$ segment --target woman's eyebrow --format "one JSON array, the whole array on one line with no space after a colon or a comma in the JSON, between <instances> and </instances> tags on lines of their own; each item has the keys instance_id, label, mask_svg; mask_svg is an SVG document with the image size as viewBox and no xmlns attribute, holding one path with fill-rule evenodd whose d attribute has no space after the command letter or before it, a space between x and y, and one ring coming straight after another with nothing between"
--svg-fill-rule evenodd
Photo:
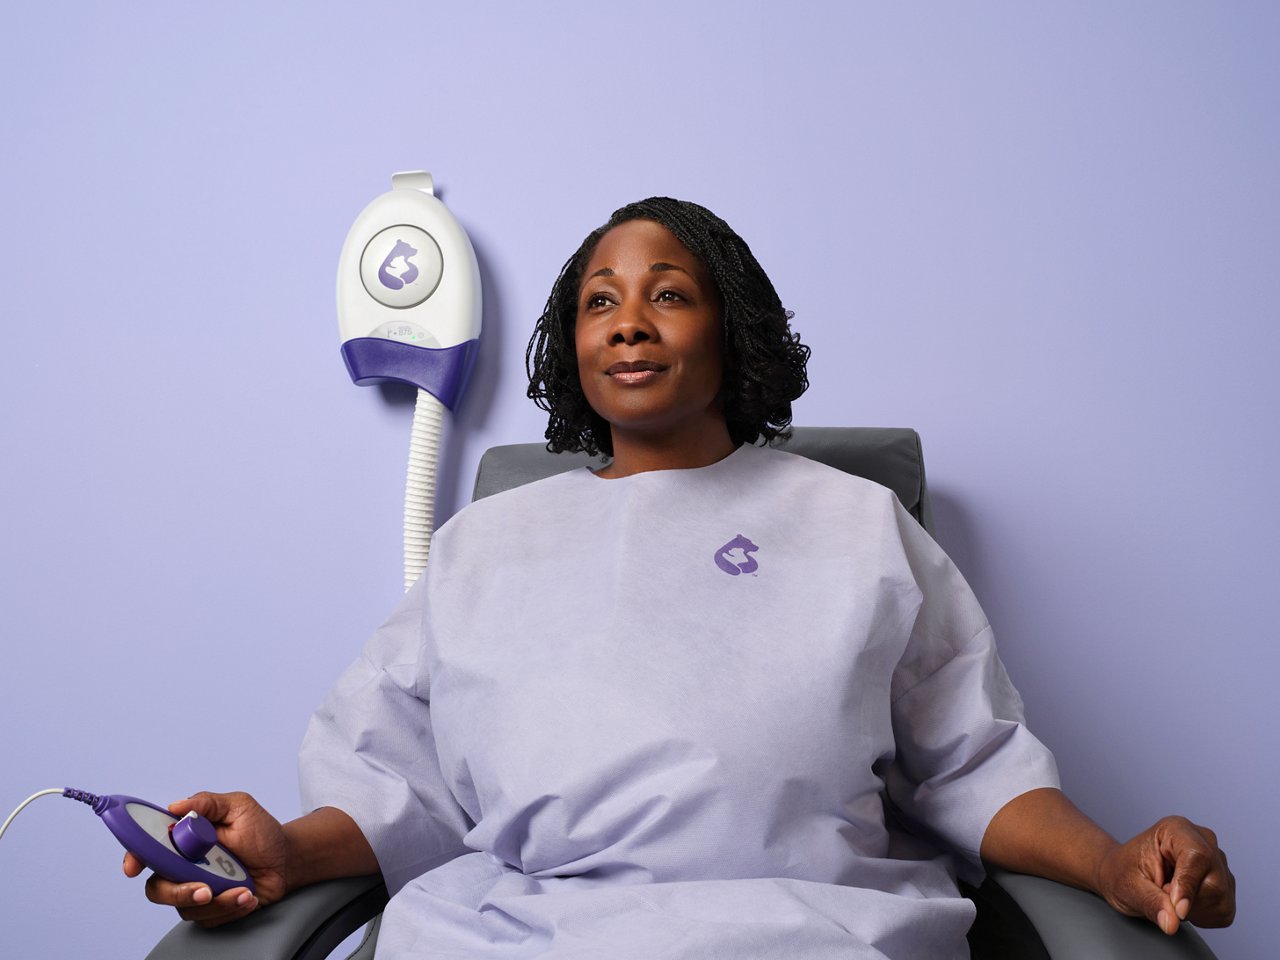
<instances>
[{"instance_id":1,"label":"woman's eyebrow","mask_svg":"<svg viewBox=\"0 0 1280 960\"><path fill-rule=\"evenodd\" d=\"M678 271L690 276L689 272L680 266L665 262L656 262L649 267L650 272ZM611 277L615 276L615 271L611 268L606 267L598 270L589 276L588 279L599 277Z\"/></svg>"}]
</instances>

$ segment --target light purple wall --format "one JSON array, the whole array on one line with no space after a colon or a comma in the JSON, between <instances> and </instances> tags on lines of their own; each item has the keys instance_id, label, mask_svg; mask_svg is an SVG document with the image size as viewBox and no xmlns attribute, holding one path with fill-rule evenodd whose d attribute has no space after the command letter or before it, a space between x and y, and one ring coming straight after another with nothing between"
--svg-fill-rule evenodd
<instances>
[{"instance_id":1,"label":"light purple wall","mask_svg":"<svg viewBox=\"0 0 1280 960\"><path fill-rule=\"evenodd\" d=\"M1275 654L1276 436L1280 213L1280 15L1272 3L1088 3L1052 10L1020 4L755 3L643 4L624 14L593 4L273 4L28 6L8 13L0 39L5 326L0 475L1 817L32 791L66 784L169 801L197 789L250 789L282 817L297 813L293 756L310 710L399 594L399 514L411 409L376 390L351 387L338 357L332 286L338 250L351 220L399 168L429 167L476 244L486 285L486 344L445 465L442 515L464 500L483 448L540 436L540 416L522 396L523 343L558 268L583 235L620 203L656 192L697 199L721 213L752 242L816 353L797 423L910 424L922 430L942 538L982 596L1035 726L1058 754L1070 794L1109 829L1125 835L1172 810L1217 827L1241 883L1238 926L1207 937L1224 957L1273 954L1264 896L1279 846L1268 828L1279 791ZM118 873L119 849L85 809L43 799L21 815L1 844L3 942L16 955L141 955L172 921Z\"/></svg>"}]
</instances>

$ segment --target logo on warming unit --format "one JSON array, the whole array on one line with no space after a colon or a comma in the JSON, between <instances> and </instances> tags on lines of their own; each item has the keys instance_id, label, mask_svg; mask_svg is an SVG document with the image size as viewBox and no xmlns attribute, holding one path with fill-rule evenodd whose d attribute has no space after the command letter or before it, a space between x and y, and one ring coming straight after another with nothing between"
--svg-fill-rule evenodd
<instances>
[{"instance_id":1,"label":"logo on warming unit","mask_svg":"<svg viewBox=\"0 0 1280 960\"><path fill-rule=\"evenodd\" d=\"M419 274L419 269L410 258L416 255L419 251L405 241L397 239L396 243L381 264L378 271L378 277L381 283L386 287L393 290L399 290L415 281ZM390 269L397 259L403 259L403 268L392 274Z\"/></svg>"},{"instance_id":2,"label":"logo on warming unit","mask_svg":"<svg viewBox=\"0 0 1280 960\"><path fill-rule=\"evenodd\" d=\"M761 549L740 533L719 549L714 556L714 562L721 570L730 575L735 576L745 573L754 573L758 568L758 562L751 554Z\"/></svg>"}]
</instances>

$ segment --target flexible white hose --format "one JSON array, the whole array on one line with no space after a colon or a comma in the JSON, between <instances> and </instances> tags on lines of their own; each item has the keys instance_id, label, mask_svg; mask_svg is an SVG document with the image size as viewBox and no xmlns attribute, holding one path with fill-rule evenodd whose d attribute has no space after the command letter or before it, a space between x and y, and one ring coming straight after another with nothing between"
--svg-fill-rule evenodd
<instances>
[{"instance_id":1,"label":"flexible white hose","mask_svg":"<svg viewBox=\"0 0 1280 960\"><path fill-rule=\"evenodd\" d=\"M443 420L444 406L436 397L424 390L419 390L415 407L410 446L404 517L404 585L406 592L424 571L427 562L433 529L436 475Z\"/></svg>"},{"instance_id":2,"label":"flexible white hose","mask_svg":"<svg viewBox=\"0 0 1280 960\"><path fill-rule=\"evenodd\" d=\"M2 837L14 819L22 809L35 800L43 796L56 794L60 795L64 793L64 789L52 788L37 792L21 803L4 822L0 827L0 837Z\"/></svg>"}]
</instances>

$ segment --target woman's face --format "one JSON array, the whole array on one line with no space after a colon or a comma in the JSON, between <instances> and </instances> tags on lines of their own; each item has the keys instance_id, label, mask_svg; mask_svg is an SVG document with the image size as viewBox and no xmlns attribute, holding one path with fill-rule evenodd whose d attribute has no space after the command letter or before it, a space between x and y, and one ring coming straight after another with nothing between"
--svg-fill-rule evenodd
<instances>
[{"instance_id":1,"label":"woman's face","mask_svg":"<svg viewBox=\"0 0 1280 960\"><path fill-rule=\"evenodd\" d=\"M589 405L612 426L616 447L620 432L659 437L724 426L724 416L717 399L723 372L721 305L716 287L701 262L662 225L650 220L632 220L611 229L601 238L584 270L577 305L575 344L581 386Z\"/></svg>"}]
</instances>

